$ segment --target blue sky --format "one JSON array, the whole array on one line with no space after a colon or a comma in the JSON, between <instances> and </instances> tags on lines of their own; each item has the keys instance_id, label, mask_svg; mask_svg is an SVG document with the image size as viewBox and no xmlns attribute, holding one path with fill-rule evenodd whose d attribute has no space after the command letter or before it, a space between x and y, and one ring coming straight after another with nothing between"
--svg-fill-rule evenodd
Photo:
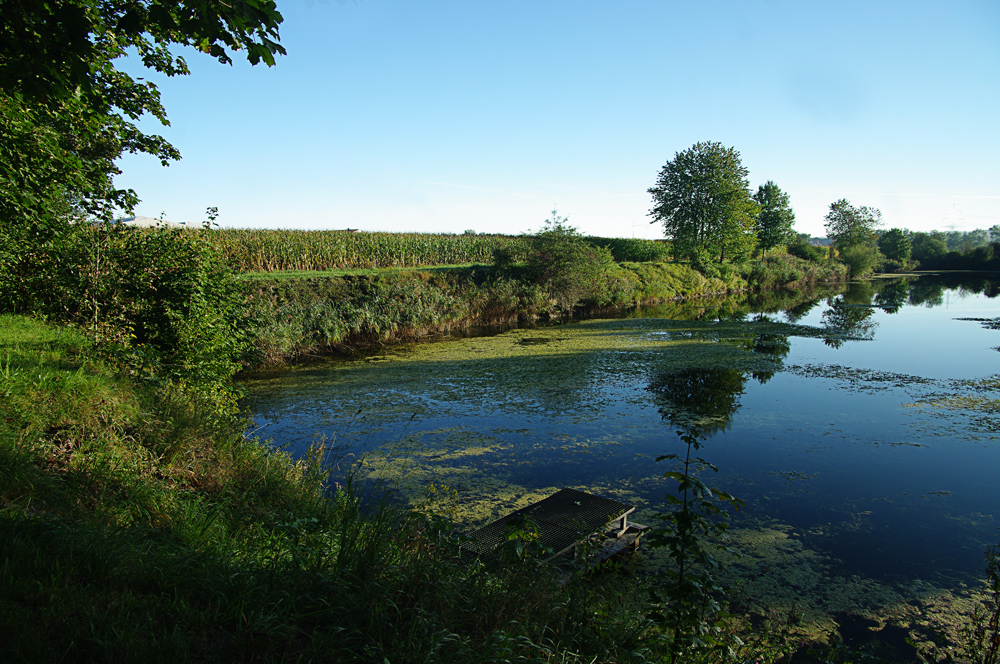
<instances>
[{"instance_id":1,"label":"blue sky","mask_svg":"<svg viewBox=\"0 0 1000 664\"><path fill-rule=\"evenodd\" d=\"M650 188L663 164L697 141L717 141L740 150L753 189L770 179L791 195L798 231L821 236L828 205L839 198L881 209L887 227L967 230L1000 224L1000 4L996 0L935 2L703 1L542 2L277 0L284 19L280 40L289 53L273 67L224 66L199 53L186 53L193 75L171 79L149 76L159 85L172 127L145 120L142 126L169 139L184 157L165 169L149 156L125 156L118 184L135 188L142 199L137 214L200 222L207 206L218 206L222 226L438 232L524 232L539 228L554 207L585 234L659 238L661 230L649 224Z\"/></svg>"}]
</instances>

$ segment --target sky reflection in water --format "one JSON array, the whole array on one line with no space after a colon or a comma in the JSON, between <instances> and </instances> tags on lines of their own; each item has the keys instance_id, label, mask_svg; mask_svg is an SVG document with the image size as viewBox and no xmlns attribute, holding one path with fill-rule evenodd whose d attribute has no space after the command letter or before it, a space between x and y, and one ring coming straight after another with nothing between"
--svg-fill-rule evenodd
<instances>
[{"instance_id":1,"label":"sky reflection in water","mask_svg":"<svg viewBox=\"0 0 1000 664\"><path fill-rule=\"evenodd\" d=\"M788 311L764 303L746 304L741 311L723 311L700 304L645 312L646 316L508 331L498 336L425 343L355 360L326 360L272 378L249 381L250 405L265 435L297 454L319 437L337 446L345 466L365 453L384 467L383 475L402 474L397 490L406 498L416 498L429 480L450 484L468 509L458 515L471 524L491 518L562 486L572 486L638 502L647 518L662 505L665 465L654 457L681 449L675 430L691 431L705 440L702 455L721 469L708 480L746 501L748 507L735 518L734 527L780 523L843 573L902 583L919 577L944 585L980 577L984 546L996 540L1000 504L998 416L975 399L998 399L999 332L967 318L997 318L997 285L980 279L970 284L925 278L856 284L844 293L794 302Z\"/></svg>"}]
</instances>

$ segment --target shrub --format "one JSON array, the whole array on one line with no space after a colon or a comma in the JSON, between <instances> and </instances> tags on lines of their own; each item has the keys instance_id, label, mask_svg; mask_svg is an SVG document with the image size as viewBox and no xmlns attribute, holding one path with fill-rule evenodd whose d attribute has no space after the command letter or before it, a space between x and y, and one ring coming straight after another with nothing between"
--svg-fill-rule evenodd
<instances>
[{"instance_id":1,"label":"shrub","mask_svg":"<svg viewBox=\"0 0 1000 664\"><path fill-rule=\"evenodd\" d=\"M574 227L568 225L568 219L560 216L554 209L551 217L537 234L531 237L526 264L526 275L533 282L544 286L560 309L569 313L577 305L585 301L600 305L601 291L606 287L603 282L616 266L610 249L589 245Z\"/></svg>"},{"instance_id":2,"label":"shrub","mask_svg":"<svg viewBox=\"0 0 1000 664\"><path fill-rule=\"evenodd\" d=\"M840 252L840 257L842 262L848 266L852 277L859 277L870 273L880 264L882 257L876 248L860 244L844 247Z\"/></svg>"},{"instance_id":3,"label":"shrub","mask_svg":"<svg viewBox=\"0 0 1000 664\"><path fill-rule=\"evenodd\" d=\"M812 261L819 261L825 258L827 254L827 250L822 247L818 247L810 244L808 240L800 236L788 243L787 248L788 253L799 258Z\"/></svg>"}]
</instances>

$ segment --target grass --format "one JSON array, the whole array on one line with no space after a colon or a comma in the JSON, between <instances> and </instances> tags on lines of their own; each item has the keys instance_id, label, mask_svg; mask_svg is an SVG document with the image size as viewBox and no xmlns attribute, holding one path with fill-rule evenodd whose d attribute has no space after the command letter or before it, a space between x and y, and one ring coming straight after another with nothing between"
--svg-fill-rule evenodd
<instances>
[{"instance_id":1,"label":"grass","mask_svg":"<svg viewBox=\"0 0 1000 664\"><path fill-rule=\"evenodd\" d=\"M85 333L20 317L0 316L0 654L5 662L78 661L166 662L297 661L340 662L663 662L670 639L648 619L638 580L615 574L576 576L563 587L530 560L496 570L458 563L454 554L458 539L447 521L428 514L411 514L356 487L348 474L339 486L327 486L322 448L297 462L263 442L243 437L240 421L220 422L214 409L174 385L131 381L100 356ZM723 632L730 646L687 661L778 661L789 652L781 632L727 623ZM389 279L385 290L367 293L386 305L382 315L408 308L395 297L435 298L434 276L413 278L430 290L415 292L411 278ZM397 330L414 320L391 319ZM668 269L683 284L687 276Z\"/></svg>"},{"instance_id":2,"label":"grass","mask_svg":"<svg viewBox=\"0 0 1000 664\"><path fill-rule=\"evenodd\" d=\"M83 333L16 317L0 317L0 409L0 646L6 662L66 661L353 661L364 662L509 661L626 661L642 649L650 628L626 592L580 583L564 588L529 563L494 571L455 562L455 539L444 520L408 514L347 483L326 491L321 450L299 463L256 440L246 440L235 427L221 428L170 389L129 382L96 356Z\"/></svg>"},{"instance_id":3,"label":"grass","mask_svg":"<svg viewBox=\"0 0 1000 664\"><path fill-rule=\"evenodd\" d=\"M248 292L243 324L255 341L255 353L247 360L254 365L276 365L301 355L414 338L469 326L500 325L566 316L581 310L623 310L639 304L654 304L689 298L728 297L735 292L778 289L790 285L842 280L844 274L824 264L814 264L789 256L769 258L746 267L728 266L709 278L684 263L623 263L610 266L605 279L572 310L566 310L544 287L525 278L522 265L500 270L490 265L468 264L415 268L356 269L319 272L254 273L244 277Z\"/></svg>"}]
</instances>

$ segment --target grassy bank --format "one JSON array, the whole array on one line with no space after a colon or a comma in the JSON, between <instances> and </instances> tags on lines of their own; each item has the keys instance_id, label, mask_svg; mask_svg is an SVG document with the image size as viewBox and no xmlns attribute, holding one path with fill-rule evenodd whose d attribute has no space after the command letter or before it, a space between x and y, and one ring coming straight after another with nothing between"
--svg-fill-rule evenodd
<instances>
[{"instance_id":1,"label":"grassy bank","mask_svg":"<svg viewBox=\"0 0 1000 664\"><path fill-rule=\"evenodd\" d=\"M93 354L89 339L82 334L17 317L0 317L3 423L0 432L0 642L5 661L357 661L361 662L514 661L643 661L657 652L659 636L637 607L633 591L599 579L559 586L529 561L494 570L458 564L452 556L456 540L442 519L402 513L343 486L325 498L320 454L299 462L225 427L166 388L127 380Z\"/></svg>"},{"instance_id":2,"label":"grassy bank","mask_svg":"<svg viewBox=\"0 0 1000 664\"><path fill-rule=\"evenodd\" d=\"M601 272L566 297L555 278L540 279L509 254L504 265L343 272L336 276L236 279L203 234L171 231L141 232L73 227L65 245L38 245L35 254L4 265L4 307L74 324L65 328L14 315L0 317L0 640L6 661L485 661L661 661L670 655L671 633L649 617L644 595L626 578L578 574L562 587L527 558L496 570L457 564L454 555L457 540L446 521L424 514L407 514L344 486L326 487L322 449L299 462L243 433L231 385L234 372L323 348L390 341L458 327L569 315L584 309L609 308L843 278L834 267L775 258L753 265L695 270L685 265L614 261L611 248L601 249ZM781 650L780 640L753 638L749 647L729 638L738 628L726 623L713 643L744 658L773 659Z\"/></svg>"},{"instance_id":3,"label":"grassy bank","mask_svg":"<svg viewBox=\"0 0 1000 664\"><path fill-rule=\"evenodd\" d=\"M365 273L322 275L253 274L245 277L249 299L243 324L254 340L254 353L248 360L257 366L277 363L301 354L409 339L465 327L499 325L548 319L586 312L623 310L634 306L713 296L738 296L749 292L806 286L810 284L845 280L846 274L838 263L812 263L786 255L778 255L750 264L717 268L707 275L685 264L628 262L609 265L606 275L580 297L578 305L567 307L549 285L530 280L519 267L501 270L489 265L387 270Z\"/></svg>"}]
</instances>

